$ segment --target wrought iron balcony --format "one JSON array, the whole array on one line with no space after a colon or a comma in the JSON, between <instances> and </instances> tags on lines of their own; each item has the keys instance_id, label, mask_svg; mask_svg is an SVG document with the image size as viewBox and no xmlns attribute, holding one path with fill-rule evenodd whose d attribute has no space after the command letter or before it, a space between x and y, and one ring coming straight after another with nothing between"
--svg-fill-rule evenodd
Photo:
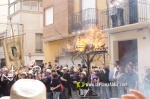
<instances>
[{"instance_id":1,"label":"wrought iron balcony","mask_svg":"<svg viewBox=\"0 0 150 99\"><path fill-rule=\"evenodd\" d=\"M80 30L86 29L90 26L88 25L98 25L99 21L98 19L99 17L98 13L99 14L97 9L93 8L88 8L90 9L83 10L77 13L72 14L71 17L71 28L72 32Z\"/></svg>"},{"instance_id":2,"label":"wrought iron balcony","mask_svg":"<svg viewBox=\"0 0 150 99\"><path fill-rule=\"evenodd\" d=\"M146 0L129 0L129 2L122 4L118 6L114 6L114 7L103 10L100 11L100 27L103 31L105 29L117 27L127 25L133 24L141 22L147 22L149 21L150 11L149 2Z\"/></svg>"}]
</instances>

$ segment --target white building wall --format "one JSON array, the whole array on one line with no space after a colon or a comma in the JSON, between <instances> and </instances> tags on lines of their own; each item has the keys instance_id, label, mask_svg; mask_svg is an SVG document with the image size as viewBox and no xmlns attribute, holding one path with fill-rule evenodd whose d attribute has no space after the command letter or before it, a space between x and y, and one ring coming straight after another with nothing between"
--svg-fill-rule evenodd
<instances>
[{"instance_id":1,"label":"white building wall","mask_svg":"<svg viewBox=\"0 0 150 99\"><path fill-rule=\"evenodd\" d=\"M20 23L17 25L13 24L14 34L16 35L20 34L24 34L24 54L25 64L26 66L29 62L30 63L29 54L30 52L32 56L32 60L43 60L44 58L43 53L36 53L35 48L36 44L35 40L36 42L36 36L35 38L36 33L41 33L42 35L43 31L43 14L38 12L24 11L20 11L22 12L18 12L11 16L12 20L12 23ZM9 25L8 32L9 30L8 35L10 36L11 27Z\"/></svg>"},{"instance_id":2,"label":"white building wall","mask_svg":"<svg viewBox=\"0 0 150 99\"><path fill-rule=\"evenodd\" d=\"M71 56L62 56L64 57L59 57L59 65L65 66L68 65L68 67L75 66L73 67L77 67L78 64L81 64L81 60L82 62L81 58L73 59L73 61Z\"/></svg>"},{"instance_id":3,"label":"white building wall","mask_svg":"<svg viewBox=\"0 0 150 99\"><path fill-rule=\"evenodd\" d=\"M5 30L6 32L7 26L6 24L1 24L3 23L7 23L8 7L8 5L6 5L8 2L8 0L0 0L0 33L4 32Z\"/></svg>"},{"instance_id":4,"label":"white building wall","mask_svg":"<svg viewBox=\"0 0 150 99\"><path fill-rule=\"evenodd\" d=\"M109 54L110 52L111 63L113 63L117 60L119 59L118 54L118 46L117 42L119 41L123 41L137 39L138 55L138 63L139 77L140 81L142 80L141 75L144 74L145 74L145 68L146 66L150 66L149 58L150 56L149 50L150 48L150 43L149 45L150 39L150 33L149 28L150 30L148 23L146 26L148 27L145 27L141 25L141 29L139 29L137 25L136 25L130 29L126 27L123 27L127 30L123 32L123 28L119 27L121 28L115 29L118 31L113 30L109 31L110 39L109 37L110 41L110 50ZM111 68L113 68L112 66Z\"/></svg>"}]
</instances>

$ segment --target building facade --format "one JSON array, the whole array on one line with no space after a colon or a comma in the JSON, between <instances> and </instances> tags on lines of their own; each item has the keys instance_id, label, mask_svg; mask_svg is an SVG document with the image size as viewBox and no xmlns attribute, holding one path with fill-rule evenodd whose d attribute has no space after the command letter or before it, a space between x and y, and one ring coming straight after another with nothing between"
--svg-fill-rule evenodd
<instances>
[{"instance_id":1,"label":"building facade","mask_svg":"<svg viewBox=\"0 0 150 99\"><path fill-rule=\"evenodd\" d=\"M7 0L4 0L0 1L0 13L1 11L0 16L0 68L5 65L4 51L3 50L2 44L2 40L5 36L6 38L7 32L7 26L8 26L7 22L8 8L8 1Z\"/></svg>"},{"instance_id":2,"label":"building facade","mask_svg":"<svg viewBox=\"0 0 150 99\"><path fill-rule=\"evenodd\" d=\"M94 24L98 26L103 33L108 33L108 55L110 67L113 68L112 64L116 61L120 61L120 65L124 67L127 63L132 62L136 67L137 65L139 75L139 79L142 80L141 75L145 73L145 68L150 65L149 63L149 59L150 53L148 53L149 47L149 39L150 41L149 34L149 15L150 17L149 8L149 1L147 0L126 0L119 5L114 8L112 8L110 3L106 0L102 1L98 0L62 0L54 0L48 1L50 0L44 0L43 3L44 14L43 18L44 34L43 32L44 50L44 56L45 62L50 62L48 61L54 62L55 59L58 59L60 64L64 65L67 64L73 65L72 64L69 56L63 56L59 55L60 51L61 48L67 43L68 39L72 40L72 38L76 36L76 33L81 32L81 31L86 29L88 24ZM81 60L76 60L75 59L76 63L81 63ZM119 7L121 10L117 10ZM96 65L100 65L98 62ZM86 3L89 2L91 3Z\"/></svg>"},{"instance_id":3,"label":"building facade","mask_svg":"<svg viewBox=\"0 0 150 99\"><path fill-rule=\"evenodd\" d=\"M109 35L109 41L108 39L109 45L109 56L112 64L115 60L119 61L121 66L126 66L127 63L132 62L136 68L137 72L139 76L139 80L142 81L142 75L145 74L145 67L146 69L149 65L150 67L149 58L150 54L148 51L149 47L150 48L149 44L148 44L150 40L149 35L150 31L148 30L150 29L149 25L149 15L150 17L149 8L149 4L150 4L148 0L129 0L127 1L122 3L122 8L123 12L121 17L119 13L117 17L118 18L116 22L117 22L115 26L114 25L112 17L113 16L112 11L113 9L111 8L102 10L101 13L101 18L100 26L102 30L102 32L107 32ZM105 14L108 12L110 12L109 14ZM123 18L123 24L121 23L122 21ZM116 11L116 10L118 9L113 10Z\"/></svg>"},{"instance_id":4,"label":"building facade","mask_svg":"<svg viewBox=\"0 0 150 99\"><path fill-rule=\"evenodd\" d=\"M14 33L14 35L20 35L24 35L24 53L25 65L29 65L30 64L34 61L36 61L36 64L42 64L44 59L43 50L43 44L42 40L43 34L43 13L42 0L8 0L9 7L8 9L8 13L9 23L11 18L11 23L8 24L13 24L12 25L13 29L12 29L10 25L8 27L7 31L7 35L8 37L13 35L12 33ZM13 32L11 31L13 30Z\"/></svg>"},{"instance_id":5,"label":"building facade","mask_svg":"<svg viewBox=\"0 0 150 99\"><path fill-rule=\"evenodd\" d=\"M61 48L67 44L68 42L73 40L77 33L79 30L79 32L85 28L86 28L87 25L91 23L96 25L97 24L98 24L100 14L98 11L102 9L106 8L106 1L94 0L90 1L92 0L43 0L43 7L44 11L43 22L43 27L44 33L43 31L44 50L44 62L52 62L52 66L54 64L54 60L58 60L60 65L67 65L71 66L73 65L77 66L77 64L81 64L81 60L82 61L79 57L79 59L73 60L74 62L71 61L71 56L65 56L61 54ZM91 12L92 14L92 15L90 14Z\"/></svg>"}]
</instances>

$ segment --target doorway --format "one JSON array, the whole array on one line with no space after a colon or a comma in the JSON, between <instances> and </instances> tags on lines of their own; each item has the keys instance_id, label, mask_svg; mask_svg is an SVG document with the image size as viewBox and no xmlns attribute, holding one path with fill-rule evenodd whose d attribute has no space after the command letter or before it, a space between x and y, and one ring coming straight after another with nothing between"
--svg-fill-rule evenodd
<instances>
[{"instance_id":1,"label":"doorway","mask_svg":"<svg viewBox=\"0 0 150 99\"><path fill-rule=\"evenodd\" d=\"M125 66L127 63L132 62L133 64L137 64L138 62L138 52L137 45L137 41L135 38L134 40L120 41L118 43L118 49L119 53L117 54L119 54L119 58L120 66Z\"/></svg>"}]
</instances>

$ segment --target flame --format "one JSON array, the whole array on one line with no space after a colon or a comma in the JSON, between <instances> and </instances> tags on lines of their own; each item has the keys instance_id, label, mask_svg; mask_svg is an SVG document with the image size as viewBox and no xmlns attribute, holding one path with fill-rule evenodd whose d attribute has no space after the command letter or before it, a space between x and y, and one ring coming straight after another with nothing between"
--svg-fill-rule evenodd
<instances>
[{"instance_id":1,"label":"flame","mask_svg":"<svg viewBox=\"0 0 150 99\"><path fill-rule=\"evenodd\" d=\"M102 46L106 48L107 46L106 41L107 43L107 36L106 34L101 32L97 27L90 27L88 32L83 35L77 37L75 43L73 45L69 44L66 44L68 52L69 51L75 51L82 52L86 50L91 50L96 51L101 50Z\"/></svg>"}]
</instances>

